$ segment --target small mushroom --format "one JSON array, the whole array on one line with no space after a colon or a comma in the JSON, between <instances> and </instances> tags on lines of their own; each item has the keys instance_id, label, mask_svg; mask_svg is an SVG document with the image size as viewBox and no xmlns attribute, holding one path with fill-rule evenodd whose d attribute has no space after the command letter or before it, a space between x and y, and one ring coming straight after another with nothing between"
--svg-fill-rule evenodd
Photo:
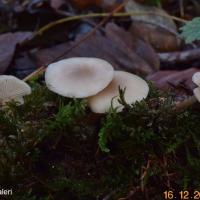
<instances>
[{"instance_id":1,"label":"small mushroom","mask_svg":"<svg viewBox=\"0 0 200 200\"><path fill-rule=\"evenodd\" d=\"M188 97L190 98L186 98L184 101L176 103L175 104L175 105L173 109L173 111L178 112L184 110L193 105L198 101L199 103L200 101L200 72L197 72L193 74L192 79L192 81L199 87L197 87L193 90L193 94L195 95Z\"/></svg>"},{"instance_id":2,"label":"small mushroom","mask_svg":"<svg viewBox=\"0 0 200 200\"><path fill-rule=\"evenodd\" d=\"M200 102L200 72L196 72L192 77L192 80L198 87L193 90L194 95L199 102Z\"/></svg>"},{"instance_id":3,"label":"small mushroom","mask_svg":"<svg viewBox=\"0 0 200 200\"><path fill-rule=\"evenodd\" d=\"M130 73L121 71L115 71L113 80L112 81L106 88L96 95L89 98L88 97L88 102L89 106L93 112L98 113L103 113L107 112L110 108L112 103L113 108L116 108L118 112L122 111L123 107L118 101L118 98L113 98L115 97L119 97L119 88L124 89L125 87L125 92L124 97L126 102L129 104L135 103L136 101L140 101L145 98L147 97L149 90L148 84L142 79L139 77Z\"/></svg>"},{"instance_id":4,"label":"small mushroom","mask_svg":"<svg viewBox=\"0 0 200 200\"><path fill-rule=\"evenodd\" d=\"M114 71L112 65L106 61L101 59L95 58L74 57L76 58L71 58L62 60L51 64L47 67L45 74L45 81L48 88L52 91L62 96L73 98L83 98L91 96L96 94L105 88L112 80L114 75Z\"/></svg>"},{"instance_id":5,"label":"small mushroom","mask_svg":"<svg viewBox=\"0 0 200 200\"><path fill-rule=\"evenodd\" d=\"M28 95L31 93L31 89L29 85L23 81L13 76L9 75L1 75L0 78L0 104L5 105L5 103L10 101L13 100L19 103L19 104L23 104L24 102L23 96Z\"/></svg>"}]
</instances>

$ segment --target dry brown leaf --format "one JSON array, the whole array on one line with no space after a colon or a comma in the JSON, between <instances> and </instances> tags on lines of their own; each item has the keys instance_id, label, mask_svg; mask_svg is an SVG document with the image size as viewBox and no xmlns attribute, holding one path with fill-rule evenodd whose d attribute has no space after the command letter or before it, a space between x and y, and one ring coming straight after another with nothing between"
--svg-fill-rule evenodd
<instances>
[{"instance_id":1,"label":"dry brown leaf","mask_svg":"<svg viewBox=\"0 0 200 200\"><path fill-rule=\"evenodd\" d=\"M32 33L30 32L18 32L14 33L8 33L0 35L0 70L0 74L3 74L9 66L12 60L13 56L15 52L16 46L17 44L21 43L32 36Z\"/></svg>"},{"instance_id":2,"label":"dry brown leaf","mask_svg":"<svg viewBox=\"0 0 200 200\"><path fill-rule=\"evenodd\" d=\"M142 46L138 47L141 43L140 42L136 43L136 39L131 40L131 35L120 28L113 24L109 24L105 29L105 36L98 34L92 36L87 40L74 49L62 58L77 57L75 56L86 57L96 57L104 59L108 61L113 65L115 69L127 71L146 75L151 73L157 71L158 64L159 62L156 54L152 48L148 44L143 43L143 48ZM55 58L61 55L68 49L80 40L85 35L81 35L73 42L64 43L48 49L44 49L39 51L36 56L38 61L38 64L41 65L52 62ZM144 55L148 54L148 51L151 52L152 58L148 57L144 57ZM142 51L145 52L142 56ZM136 53L140 51L140 53Z\"/></svg>"},{"instance_id":3,"label":"dry brown leaf","mask_svg":"<svg viewBox=\"0 0 200 200\"><path fill-rule=\"evenodd\" d=\"M106 32L108 37L109 37L114 41L112 42L119 43L120 41L120 45L123 45L125 49L126 48L128 47L138 55L146 61L153 70L158 69L159 69L160 64L158 56L150 44L145 42L137 37L137 38L132 36L130 33L124 31L124 30L112 23L109 23L106 27Z\"/></svg>"},{"instance_id":4,"label":"dry brown leaf","mask_svg":"<svg viewBox=\"0 0 200 200\"><path fill-rule=\"evenodd\" d=\"M136 21L132 23L130 30L133 35L141 38L145 41L151 44L157 51L162 52L174 51L178 49L179 49L180 44L180 40L173 34L172 33L167 31L161 27Z\"/></svg>"},{"instance_id":5,"label":"dry brown leaf","mask_svg":"<svg viewBox=\"0 0 200 200\"><path fill-rule=\"evenodd\" d=\"M125 8L126 12L145 13L150 13L152 14L142 15L136 15L131 17L133 21L130 31L136 36L140 36L144 41L148 42L153 45L153 47L162 52L165 51L170 51L177 50L180 44L180 39L176 36L178 35L176 26L174 22L168 17L161 16L161 15L165 15L169 16L164 10L154 7L146 6L139 4L132 0L133 1L129 1Z\"/></svg>"},{"instance_id":6,"label":"dry brown leaf","mask_svg":"<svg viewBox=\"0 0 200 200\"><path fill-rule=\"evenodd\" d=\"M189 89L193 89L195 85L194 84L192 81L192 76L195 72L199 71L199 69L193 68L188 68L190 69L180 71L174 70L159 71L151 75L147 76L148 81L149 80L152 80L156 85L157 87L162 88L162 89L171 87L172 85L174 86L183 85Z\"/></svg>"}]
</instances>

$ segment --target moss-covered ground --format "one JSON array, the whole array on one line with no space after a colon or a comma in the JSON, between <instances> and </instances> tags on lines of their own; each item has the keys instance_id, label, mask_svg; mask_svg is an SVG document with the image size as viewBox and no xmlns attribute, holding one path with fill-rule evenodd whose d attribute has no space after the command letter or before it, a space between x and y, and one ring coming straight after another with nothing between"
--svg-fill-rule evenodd
<instances>
[{"instance_id":1,"label":"moss-covered ground","mask_svg":"<svg viewBox=\"0 0 200 200\"><path fill-rule=\"evenodd\" d=\"M2 188L13 188L13 195L7 199L22 200L83 200L134 199L138 200L151 199L156 200L164 199L163 192L171 190L177 193L182 190L186 190L192 192L200 189L200 112L199 105L188 110L177 112L173 112L173 95L169 94L164 94L153 88L148 98L141 102L131 106L126 105L123 99L123 91L120 90L121 96L120 102L126 106L122 113L116 113L113 108L106 115L93 114L87 106L85 100L76 100L64 98L50 92L40 83L32 82L33 93L26 97L24 105L18 106L13 102L9 103L6 108L0 110L0 184Z\"/></svg>"}]
</instances>

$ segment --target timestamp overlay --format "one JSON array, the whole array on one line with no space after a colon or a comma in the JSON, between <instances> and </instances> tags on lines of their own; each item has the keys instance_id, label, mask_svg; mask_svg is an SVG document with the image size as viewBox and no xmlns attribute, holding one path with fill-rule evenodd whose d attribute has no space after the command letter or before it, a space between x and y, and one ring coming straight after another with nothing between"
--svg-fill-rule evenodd
<instances>
[{"instance_id":1,"label":"timestamp overlay","mask_svg":"<svg viewBox=\"0 0 200 200\"><path fill-rule=\"evenodd\" d=\"M173 199L171 200L178 199L184 200L191 199L200 200L200 190L198 191L196 190L192 192L190 191L184 190L176 192L171 190L167 190L169 191L164 191L163 194L164 199L166 200L170 200Z\"/></svg>"}]
</instances>

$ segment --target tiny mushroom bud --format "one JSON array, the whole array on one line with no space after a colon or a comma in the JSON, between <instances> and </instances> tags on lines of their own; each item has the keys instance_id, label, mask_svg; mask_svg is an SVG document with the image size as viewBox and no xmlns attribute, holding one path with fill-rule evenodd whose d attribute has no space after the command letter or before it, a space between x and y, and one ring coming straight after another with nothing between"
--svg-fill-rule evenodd
<instances>
[{"instance_id":1,"label":"tiny mushroom bud","mask_svg":"<svg viewBox=\"0 0 200 200\"><path fill-rule=\"evenodd\" d=\"M114 71L112 65L106 61L101 59L95 58L74 57L76 58L71 58L62 60L51 64L47 67L45 74L45 81L48 88L52 91L58 94L66 97L75 98L83 98L91 96L96 94L105 88L112 80L114 75Z\"/></svg>"},{"instance_id":2,"label":"tiny mushroom bud","mask_svg":"<svg viewBox=\"0 0 200 200\"><path fill-rule=\"evenodd\" d=\"M192 80L198 87L193 90L193 92L197 100L200 102L200 72L197 72L193 75Z\"/></svg>"},{"instance_id":3,"label":"tiny mushroom bud","mask_svg":"<svg viewBox=\"0 0 200 200\"><path fill-rule=\"evenodd\" d=\"M129 104L135 103L136 101L140 101L148 96L149 89L148 85L144 80L137 76L127 72L119 71L115 71L113 80L112 81L107 87L96 95L89 98L88 97L88 102L90 107L93 112L98 113L104 113L108 111L109 110L111 106L111 101L114 109L115 108L116 108L118 112L122 111L123 107L118 101L118 98L113 98L119 96L119 88L124 89L125 87L125 92L124 97L126 102Z\"/></svg>"},{"instance_id":4,"label":"tiny mushroom bud","mask_svg":"<svg viewBox=\"0 0 200 200\"><path fill-rule=\"evenodd\" d=\"M5 103L13 100L19 103L19 104L23 104L24 102L23 96L28 95L31 93L31 89L29 85L23 81L13 76L9 75L1 75L0 78L0 104L4 105Z\"/></svg>"}]
</instances>

